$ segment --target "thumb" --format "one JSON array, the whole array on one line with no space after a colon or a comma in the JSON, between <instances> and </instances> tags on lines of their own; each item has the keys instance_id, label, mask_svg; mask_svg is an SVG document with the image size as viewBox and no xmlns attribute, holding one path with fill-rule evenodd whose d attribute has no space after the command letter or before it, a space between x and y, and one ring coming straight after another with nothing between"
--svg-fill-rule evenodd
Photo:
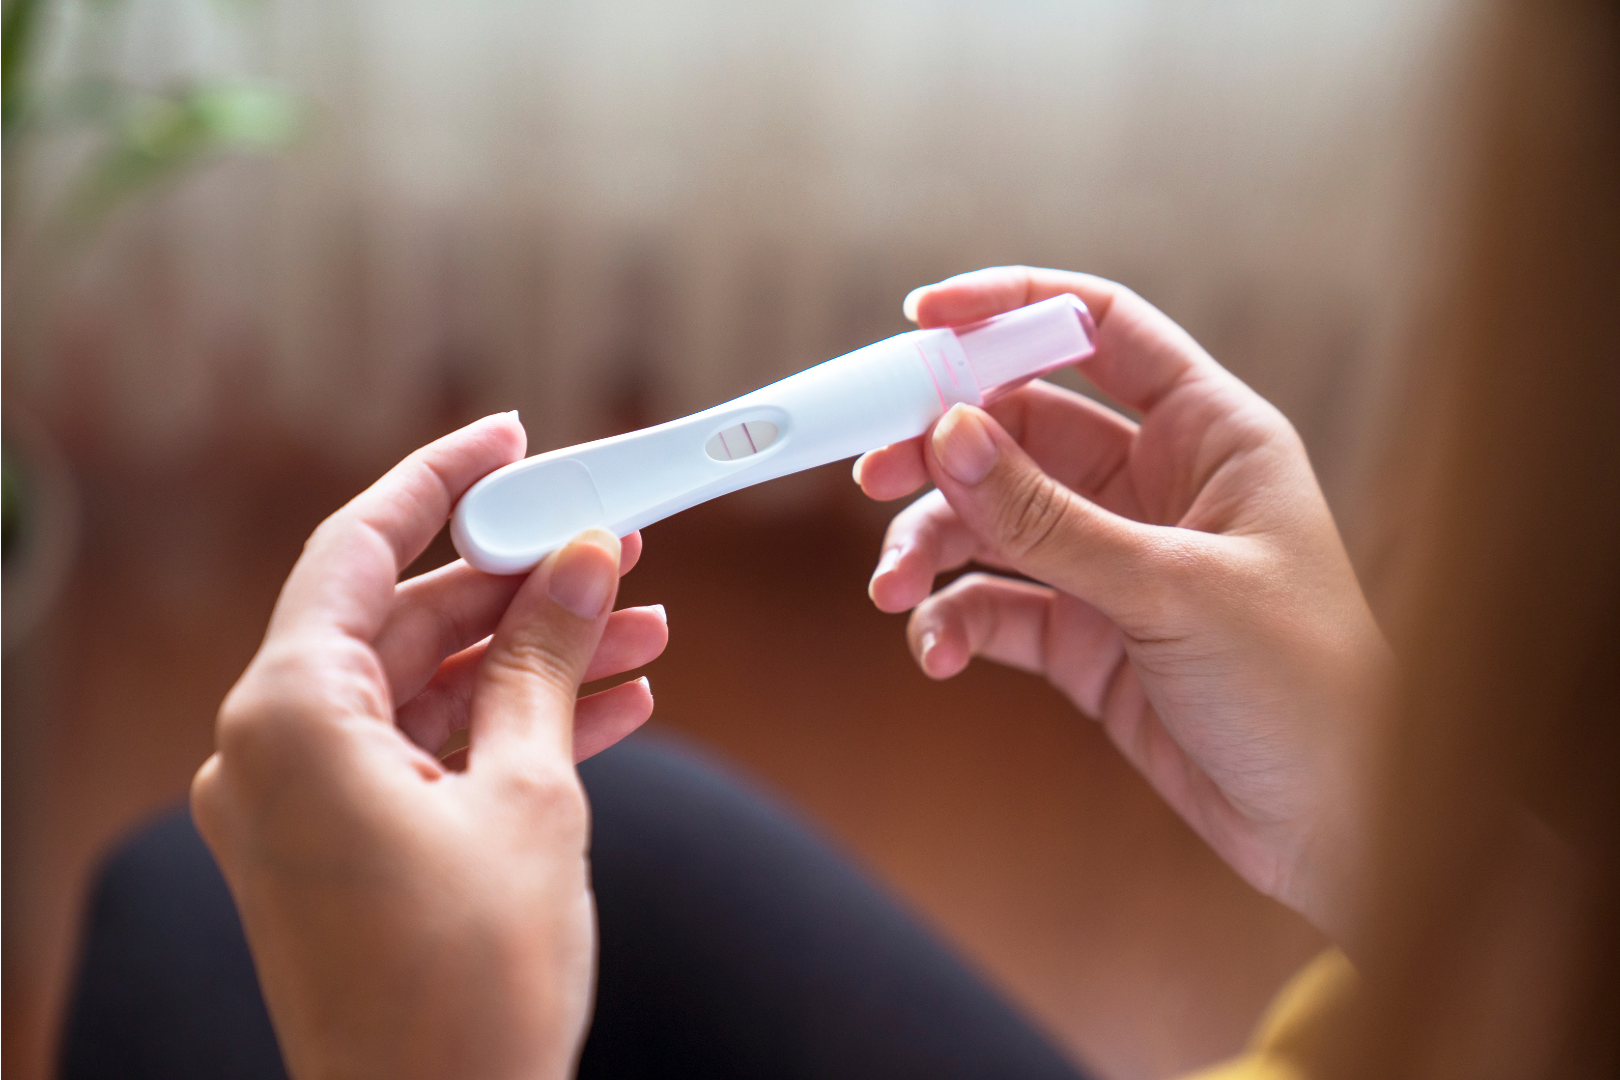
<instances>
[{"instance_id":1,"label":"thumb","mask_svg":"<svg viewBox=\"0 0 1620 1080\"><path fill-rule=\"evenodd\" d=\"M1165 587L1165 573L1177 560L1175 530L1140 523L1108 511L1047 475L992 416L980 409L958 403L941 419L928 441L927 462L932 478L965 526L989 550L1019 572L1085 600L1122 625L1135 624L1158 610Z\"/></svg>"},{"instance_id":2,"label":"thumb","mask_svg":"<svg viewBox=\"0 0 1620 1080\"><path fill-rule=\"evenodd\" d=\"M516 594L493 635L475 681L469 719L469 771L494 769L530 771L536 762L548 761L571 766L573 721L577 691L599 642L616 595L621 550L619 541L611 532L593 527L542 561Z\"/></svg>"}]
</instances>

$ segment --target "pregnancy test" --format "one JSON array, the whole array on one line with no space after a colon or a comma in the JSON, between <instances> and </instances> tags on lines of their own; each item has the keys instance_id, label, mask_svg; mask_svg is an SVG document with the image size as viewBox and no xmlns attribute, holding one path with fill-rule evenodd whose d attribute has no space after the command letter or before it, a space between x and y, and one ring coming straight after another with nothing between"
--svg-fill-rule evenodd
<instances>
[{"instance_id":1,"label":"pregnancy test","mask_svg":"<svg viewBox=\"0 0 1620 1080\"><path fill-rule=\"evenodd\" d=\"M909 331L838 357L713 408L649 428L539 454L493 471L468 490L452 514L452 542L470 565L492 574L524 573L585 528L602 527L622 536L721 495L921 435L956 402L980 406L1036 377L1093 355L1096 327L1083 301L1064 294L968 325Z\"/></svg>"}]
</instances>

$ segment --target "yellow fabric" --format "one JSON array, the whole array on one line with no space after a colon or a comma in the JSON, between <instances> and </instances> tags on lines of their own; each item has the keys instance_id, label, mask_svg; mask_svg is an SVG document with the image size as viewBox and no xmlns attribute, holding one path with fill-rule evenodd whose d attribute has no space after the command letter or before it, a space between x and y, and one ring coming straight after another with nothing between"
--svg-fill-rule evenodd
<instances>
[{"instance_id":1,"label":"yellow fabric","mask_svg":"<svg viewBox=\"0 0 1620 1080\"><path fill-rule=\"evenodd\" d=\"M1356 972L1341 952L1331 949L1316 958L1285 985L1269 1007L1247 1049L1234 1059L1187 1076L1182 1080L1309 1080L1310 1062L1322 1040L1325 1022L1348 1008L1357 984Z\"/></svg>"}]
</instances>

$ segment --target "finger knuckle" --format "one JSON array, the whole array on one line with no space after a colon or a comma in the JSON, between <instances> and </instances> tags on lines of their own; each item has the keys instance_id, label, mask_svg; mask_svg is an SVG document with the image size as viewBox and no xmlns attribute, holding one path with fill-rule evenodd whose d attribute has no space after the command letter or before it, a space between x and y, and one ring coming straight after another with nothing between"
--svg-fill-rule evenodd
<instances>
[{"instance_id":1,"label":"finger knuckle","mask_svg":"<svg viewBox=\"0 0 1620 1080\"><path fill-rule=\"evenodd\" d=\"M572 694L579 682L579 661L565 645L543 635L517 635L488 651L486 662L494 678L511 678L538 681L546 686Z\"/></svg>"},{"instance_id":2,"label":"finger knuckle","mask_svg":"<svg viewBox=\"0 0 1620 1080\"><path fill-rule=\"evenodd\" d=\"M932 595L915 609L909 625L914 636L929 630L963 627L975 613L982 615L994 605L989 603L1001 578L978 570L961 575L949 585Z\"/></svg>"},{"instance_id":3,"label":"finger knuckle","mask_svg":"<svg viewBox=\"0 0 1620 1080\"><path fill-rule=\"evenodd\" d=\"M959 577L950 587L949 591L969 597L977 596L995 587L1002 578L983 571L972 571Z\"/></svg>"},{"instance_id":4,"label":"finger knuckle","mask_svg":"<svg viewBox=\"0 0 1620 1080\"><path fill-rule=\"evenodd\" d=\"M948 586L932 597L935 609L940 615L955 614L981 603L994 588L998 577L981 571L972 571L959 577Z\"/></svg>"},{"instance_id":5,"label":"finger knuckle","mask_svg":"<svg viewBox=\"0 0 1620 1080\"><path fill-rule=\"evenodd\" d=\"M213 830L222 810L223 796L218 757L211 757L198 771L193 778L189 793L189 801L193 819L200 833L206 838Z\"/></svg>"},{"instance_id":6,"label":"finger knuckle","mask_svg":"<svg viewBox=\"0 0 1620 1080\"><path fill-rule=\"evenodd\" d=\"M314 528L306 539L303 548L306 553L319 549L330 542L335 535L342 530L343 511L339 510L327 516Z\"/></svg>"},{"instance_id":7,"label":"finger knuckle","mask_svg":"<svg viewBox=\"0 0 1620 1080\"><path fill-rule=\"evenodd\" d=\"M316 646L263 649L223 701L216 716L215 743L224 766L252 774L275 772L292 765L316 748L311 745L336 734L338 716L391 716L392 710L376 659L364 646L345 638Z\"/></svg>"},{"instance_id":8,"label":"finger knuckle","mask_svg":"<svg viewBox=\"0 0 1620 1080\"><path fill-rule=\"evenodd\" d=\"M228 695L217 713L215 735L216 748L223 757L232 762L254 762L262 756L271 744L271 738L285 709L272 692L257 679L250 677L240 682Z\"/></svg>"},{"instance_id":9,"label":"finger knuckle","mask_svg":"<svg viewBox=\"0 0 1620 1080\"><path fill-rule=\"evenodd\" d=\"M1043 475L1024 480L1006 504L999 530L1003 546L1014 556L1025 556L1048 547L1063 525L1066 515L1066 503L1051 480Z\"/></svg>"},{"instance_id":10,"label":"finger knuckle","mask_svg":"<svg viewBox=\"0 0 1620 1080\"><path fill-rule=\"evenodd\" d=\"M536 816L563 830L586 829L589 819L589 805L575 769L565 763L550 760L532 762L504 772L501 780L502 796L515 806L521 806L525 816Z\"/></svg>"}]
</instances>

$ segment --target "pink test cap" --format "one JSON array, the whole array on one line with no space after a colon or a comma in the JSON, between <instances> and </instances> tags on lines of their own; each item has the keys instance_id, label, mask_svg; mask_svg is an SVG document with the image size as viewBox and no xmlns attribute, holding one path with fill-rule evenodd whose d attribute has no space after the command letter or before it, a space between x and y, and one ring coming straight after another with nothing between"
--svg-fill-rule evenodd
<instances>
[{"instance_id":1,"label":"pink test cap","mask_svg":"<svg viewBox=\"0 0 1620 1080\"><path fill-rule=\"evenodd\" d=\"M953 328L985 401L989 401L1037 377L1087 358L1095 353L1096 326L1084 302L1072 294L1063 294L974 323Z\"/></svg>"}]
</instances>

